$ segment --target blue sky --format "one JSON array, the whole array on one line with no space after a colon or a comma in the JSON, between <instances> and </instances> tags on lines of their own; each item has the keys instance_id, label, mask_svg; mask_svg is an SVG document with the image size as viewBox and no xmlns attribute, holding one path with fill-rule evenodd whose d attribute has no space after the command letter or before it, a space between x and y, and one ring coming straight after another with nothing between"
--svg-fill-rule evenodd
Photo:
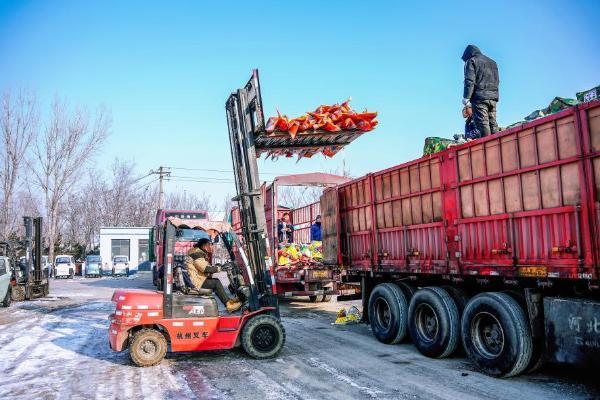
<instances>
[{"instance_id":1,"label":"blue sky","mask_svg":"<svg viewBox=\"0 0 600 400\"><path fill-rule=\"evenodd\" d=\"M500 126L516 122L535 109L545 107L554 96L574 97L577 92L600 84L600 1L411 2L408 6L399 2L329 1L278 2L124 1L1 1L0 6L0 90L24 88L34 89L45 105L56 95L91 108L103 103L111 109L114 121L112 135L97 160L97 167L105 170L115 157L136 161L140 174L159 166L231 170L224 104L230 92L244 84L255 66L260 70L265 114L274 114L276 107L292 117L322 104L342 101L351 95L353 107L378 111L380 125L333 159L260 161L261 171L281 174L340 169L343 160L355 177L421 156L425 136L449 136L464 129L461 111L463 62L459 59L467 43L476 44L499 64L501 83L498 113ZM217 202L234 191L233 184L167 183L167 190L207 191ZM179 171L185 176L231 178L231 173Z\"/></svg>"}]
</instances>

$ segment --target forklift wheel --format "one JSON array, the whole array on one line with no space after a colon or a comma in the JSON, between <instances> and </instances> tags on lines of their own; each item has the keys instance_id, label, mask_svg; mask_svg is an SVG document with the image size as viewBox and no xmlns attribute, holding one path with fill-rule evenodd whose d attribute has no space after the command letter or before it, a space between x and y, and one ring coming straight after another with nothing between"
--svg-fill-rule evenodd
<instances>
[{"instance_id":1,"label":"forklift wheel","mask_svg":"<svg viewBox=\"0 0 600 400\"><path fill-rule=\"evenodd\" d=\"M332 295L323 295L322 300L322 302L330 302L332 298Z\"/></svg>"},{"instance_id":2,"label":"forklift wheel","mask_svg":"<svg viewBox=\"0 0 600 400\"><path fill-rule=\"evenodd\" d=\"M310 302L314 303L321 302L323 297L322 296L318 296L314 295L316 296L309 296Z\"/></svg>"},{"instance_id":3,"label":"forklift wheel","mask_svg":"<svg viewBox=\"0 0 600 400\"><path fill-rule=\"evenodd\" d=\"M161 333L154 329L142 329L133 335L130 346L130 357L134 364L141 367L147 367L159 364L165 356L167 351L167 342L165 338Z\"/></svg>"},{"instance_id":4,"label":"forklift wheel","mask_svg":"<svg viewBox=\"0 0 600 400\"><path fill-rule=\"evenodd\" d=\"M274 357L282 348L285 342L285 331L283 326L278 319L270 315L263 314L254 317L249 320L243 328L241 340L244 350L252 357L258 359L264 359Z\"/></svg>"}]
</instances>

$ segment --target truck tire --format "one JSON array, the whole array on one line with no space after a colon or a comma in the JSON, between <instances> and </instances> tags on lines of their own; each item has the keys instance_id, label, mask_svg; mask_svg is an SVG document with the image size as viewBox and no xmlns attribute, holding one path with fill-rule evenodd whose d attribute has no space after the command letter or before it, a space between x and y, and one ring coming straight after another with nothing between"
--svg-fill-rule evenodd
<instances>
[{"instance_id":1,"label":"truck tire","mask_svg":"<svg viewBox=\"0 0 600 400\"><path fill-rule=\"evenodd\" d=\"M458 308L452 297L443 289L439 287L426 287L416 292L410 303L408 313L409 317L408 322L409 331L414 344L423 355L434 358L443 358L449 356L456 350L460 337L460 320Z\"/></svg>"},{"instance_id":2,"label":"truck tire","mask_svg":"<svg viewBox=\"0 0 600 400\"><path fill-rule=\"evenodd\" d=\"M463 289L448 285L443 285L445 286L440 287L445 290L452 298L456 304L459 313L459 317L461 317L468 302L469 298L465 291Z\"/></svg>"},{"instance_id":3,"label":"truck tire","mask_svg":"<svg viewBox=\"0 0 600 400\"><path fill-rule=\"evenodd\" d=\"M545 362L545 338L532 338L533 348L532 352L532 356L530 361L524 372L525 373L530 373L534 372L538 370L542 367ZM501 292L508 295L516 301L521 307L525 313L526 317L528 316L528 312L527 303L524 292L514 289L508 289ZM528 317L527 319L528 323L529 321Z\"/></svg>"},{"instance_id":4,"label":"truck tire","mask_svg":"<svg viewBox=\"0 0 600 400\"><path fill-rule=\"evenodd\" d=\"M332 298L332 295L323 295L322 300L320 301L325 302L330 302Z\"/></svg>"},{"instance_id":5,"label":"truck tire","mask_svg":"<svg viewBox=\"0 0 600 400\"><path fill-rule=\"evenodd\" d=\"M404 282L396 282L396 285L398 285L404 294L408 304L411 300L414 295L417 291L417 288Z\"/></svg>"},{"instance_id":6,"label":"truck tire","mask_svg":"<svg viewBox=\"0 0 600 400\"><path fill-rule=\"evenodd\" d=\"M130 352L130 358L135 365L141 367L147 367L159 364L165 356L167 351L167 342L162 333L154 329L149 329L145 328L138 331L133 335L131 342L129 346Z\"/></svg>"},{"instance_id":7,"label":"truck tire","mask_svg":"<svg viewBox=\"0 0 600 400\"><path fill-rule=\"evenodd\" d=\"M322 300L322 296L312 295L314 296L309 296L309 298L310 302L315 303L321 302Z\"/></svg>"},{"instance_id":8,"label":"truck tire","mask_svg":"<svg viewBox=\"0 0 600 400\"><path fill-rule=\"evenodd\" d=\"M532 338L529 325L524 311L515 299L505 293L491 292L477 295L469 301L464 311L461 327L463 345L468 357L482 372L495 377L508 377L517 375L525 370L531 360L533 348Z\"/></svg>"},{"instance_id":9,"label":"truck tire","mask_svg":"<svg viewBox=\"0 0 600 400\"><path fill-rule=\"evenodd\" d=\"M241 338L242 345L247 354L256 359L262 359L271 358L278 354L281 350L285 342L286 337L284 328L280 321L274 316L265 314L261 314L250 319L243 328Z\"/></svg>"},{"instance_id":10,"label":"truck tire","mask_svg":"<svg viewBox=\"0 0 600 400\"><path fill-rule=\"evenodd\" d=\"M398 285L391 283L384 283L376 286L373 290L370 296L368 305L369 317L371 329L374 335L380 342L388 344L396 344L403 340L407 332L408 308L406 297Z\"/></svg>"},{"instance_id":11,"label":"truck tire","mask_svg":"<svg viewBox=\"0 0 600 400\"><path fill-rule=\"evenodd\" d=\"M9 307L11 303L12 299L12 289L9 285L9 287L1 304L4 307Z\"/></svg>"}]
</instances>

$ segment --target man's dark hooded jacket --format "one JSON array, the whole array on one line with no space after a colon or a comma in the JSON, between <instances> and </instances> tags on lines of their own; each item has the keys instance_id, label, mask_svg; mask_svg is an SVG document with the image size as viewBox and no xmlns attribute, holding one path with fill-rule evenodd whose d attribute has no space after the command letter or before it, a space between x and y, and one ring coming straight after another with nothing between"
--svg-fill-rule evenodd
<instances>
[{"instance_id":1,"label":"man's dark hooded jacket","mask_svg":"<svg viewBox=\"0 0 600 400\"><path fill-rule=\"evenodd\" d=\"M468 99L473 102L488 100L499 101L499 93L498 89L499 81L498 69L495 61L482 54L478 47L473 45L468 45L463 54L462 59L465 63L465 70L464 91L463 98Z\"/></svg>"}]
</instances>

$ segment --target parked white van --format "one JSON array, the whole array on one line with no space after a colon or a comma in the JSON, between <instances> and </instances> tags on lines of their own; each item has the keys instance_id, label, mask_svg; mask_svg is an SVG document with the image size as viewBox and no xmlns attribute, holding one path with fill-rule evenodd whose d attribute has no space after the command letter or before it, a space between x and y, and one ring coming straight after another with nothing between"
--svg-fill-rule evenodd
<instances>
[{"instance_id":1,"label":"parked white van","mask_svg":"<svg viewBox=\"0 0 600 400\"><path fill-rule=\"evenodd\" d=\"M113 257L113 261L112 272L113 276L119 275L123 275L128 276L129 274L129 257L124 255L118 255Z\"/></svg>"},{"instance_id":2,"label":"parked white van","mask_svg":"<svg viewBox=\"0 0 600 400\"><path fill-rule=\"evenodd\" d=\"M75 263L73 256L69 255L58 255L55 257L54 270L54 279L61 277L73 279L75 272L76 268Z\"/></svg>"}]
</instances>

